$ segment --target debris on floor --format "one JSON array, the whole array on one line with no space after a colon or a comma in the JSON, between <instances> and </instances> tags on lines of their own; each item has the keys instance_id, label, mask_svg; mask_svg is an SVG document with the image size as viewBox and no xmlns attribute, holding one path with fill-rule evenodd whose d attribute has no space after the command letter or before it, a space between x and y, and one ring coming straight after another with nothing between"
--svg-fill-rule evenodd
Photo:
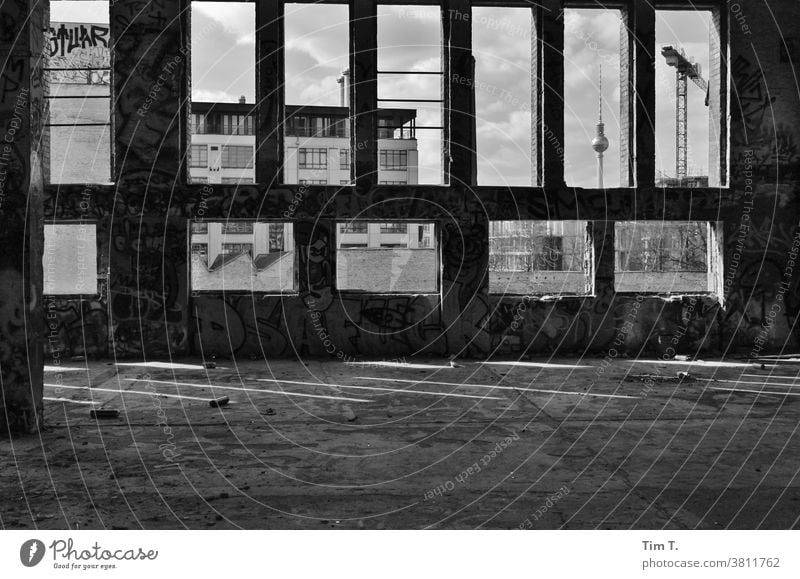
<instances>
[{"instance_id":1,"label":"debris on floor","mask_svg":"<svg viewBox=\"0 0 800 579\"><path fill-rule=\"evenodd\" d=\"M113 409L91 409L90 412L90 417L97 419L111 419L118 418L120 414L119 410Z\"/></svg>"},{"instance_id":2,"label":"debris on floor","mask_svg":"<svg viewBox=\"0 0 800 579\"><path fill-rule=\"evenodd\" d=\"M228 405L229 401L229 397L225 396L225 397L218 398L210 400L209 403L210 407L214 408L221 407Z\"/></svg>"}]
</instances>

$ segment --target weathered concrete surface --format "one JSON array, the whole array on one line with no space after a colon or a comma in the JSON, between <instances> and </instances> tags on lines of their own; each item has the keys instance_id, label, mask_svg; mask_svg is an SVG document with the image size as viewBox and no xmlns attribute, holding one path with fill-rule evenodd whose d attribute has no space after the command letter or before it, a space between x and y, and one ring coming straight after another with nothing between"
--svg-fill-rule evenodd
<instances>
[{"instance_id":1,"label":"weathered concrete surface","mask_svg":"<svg viewBox=\"0 0 800 579\"><path fill-rule=\"evenodd\" d=\"M44 241L43 224L43 208L44 182L42 169L46 138L42 130L47 108L44 97L43 27L48 18L47 3L24 0L13 0L0 4L0 52L3 56L0 66L0 229L0 367L0 436L5 436L10 432L34 432L41 426L41 413L44 316L41 299L43 282L42 258Z\"/></svg>"},{"instance_id":2,"label":"weathered concrete surface","mask_svg":"<svg viewBox=\"0 0 800 579\"><path fill-rule=\"evenodd\" d=\"M46 372L46 431L39 436L0 442L0 487L6 490L0 509L2 528L246 528L269 529L375 528L630 528L715 529L798 528L800 512L796 429L800 390L795 384L798 365L765 366L733 360L726 365L608 359L540 361L550 367L469 363L453 368L441 360L408 360L421 366L393 367L346 364L331 361L219 362L217 369L175 369L76 362L77 371ZM91 420L88 399L123 411L120 419ZM226 408L210 408L207 399L229 396ZM763 388L750 382L773 384L762 390L795 395L745 393ZM297 393L367 401L299 397ZM691 378L680 381L676 373L687 369ZM201 399L164 398L164 393Z\"/></svg>"}]
</instances>

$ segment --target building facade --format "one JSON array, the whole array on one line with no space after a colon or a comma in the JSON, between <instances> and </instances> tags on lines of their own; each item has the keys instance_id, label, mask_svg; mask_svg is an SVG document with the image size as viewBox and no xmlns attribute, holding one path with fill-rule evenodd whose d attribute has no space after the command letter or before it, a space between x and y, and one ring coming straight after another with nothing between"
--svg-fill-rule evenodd
<instances>
[{"instance_id":1,"label":"building facade","mask_svg":"<svg viewBox=\"0 0 800 579\"><path fill-rule=\"evenodd\" d=\"M284 127L284 181L289 184L312 185L347 185L352 183L352 158L349 111L348 107L296 106L286 106L286 121ZM191 180L196 183L227 184L251 184L255 182L255 131L252 105L245 104L243 97L239 103L192 102L192 141L190 161ZM389 185L409 185L418 183L418 155L415 128L416 111L409 109L381 109L378 113L378 142L379 160L378 183Z\"/></svg>"}]
</instances>

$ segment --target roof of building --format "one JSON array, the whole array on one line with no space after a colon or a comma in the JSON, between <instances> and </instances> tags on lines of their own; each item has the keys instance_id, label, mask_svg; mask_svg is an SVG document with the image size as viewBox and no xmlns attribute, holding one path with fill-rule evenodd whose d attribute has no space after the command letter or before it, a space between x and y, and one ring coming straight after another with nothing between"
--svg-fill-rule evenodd
<instances>
[{"instance_id":1,"label":"roof of building","mask_svg":"<svg viewBox=\"0 0 800 579\"><path fill-rule=\"evenodd\" d=\"M206 113L255 114L256 105L252 103L215 102L193 101L191 104L192 112L199 113ZM349 113L348 107L333 106L285 105L287 119L297 115L306 115L336 117L346 118ZM378 109L378 115L380 120L389 121L389 126L400 126L415 119L417 115L416 109Z\"/></svg>"},{"instance_id":2,"label":"roof of building","mask_svg":"<svg viewBox=\"0 0 800 579\"><path fill-rule=\"evenodd\" d=\"M290 252L276 252L265 254L259 254L253 257L250 251L245 250L240 252L228 254L219 254L211 265L206 264L208 272L214 272L246 255L251 258L252 264L257 271L264 271L273 265Z\"/></svg>"}]
</instances>

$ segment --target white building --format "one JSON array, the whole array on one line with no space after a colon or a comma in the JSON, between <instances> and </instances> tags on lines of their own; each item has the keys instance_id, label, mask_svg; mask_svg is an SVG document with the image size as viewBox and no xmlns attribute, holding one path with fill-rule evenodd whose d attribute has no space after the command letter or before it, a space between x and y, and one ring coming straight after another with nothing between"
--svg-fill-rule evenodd
<instances>
[{"instance_id":1,"label":"white building","mask_svg":"<svg viewBox=\"0 0 800 579\"><path fill-rule=\"evenodd\" d=\"M352 182L351 173L352 157L349 124L349 109L345 107L315 106L290 106L286 106L286 118L284 140L284 182L288 184L333 185L345 185ZM190 162L190 174L193 182L219 184L254 184L255 132L253 106L240 99L239 103L192 102L192 146ZM415 128L416 111L412 109L381 109L378 116L379 130L378 140L379 170L378 180L380 184L397 185L416 184L418 180L418 155Z\"/></svg>"},{"instance_id":2,"label":"white building","mask_svg":"<svg viewBox=\"0 0 800 579\"><path fill-rule=\"evenodd\" d=\"M197 222L192 225L192 286L193 290L291 291L295 270L293 227L292 223L246 222ZM287 106L284 140L284 182L288 184L345 185L352 183L352 161L349 110L346 106ZM192 182L218 184L251 184L255 182L255 127L253 107L242 99L237 103L192 102L192 137L190 172ZM418 155L415 128L416 111L411 109L381 109L378 116L379 183L387 185L417 184L418 180ZM355 221L338 225L338 249L351 250L433 249L435 245L433 224L387 223Z\"/></svg>"}]
</instances>

